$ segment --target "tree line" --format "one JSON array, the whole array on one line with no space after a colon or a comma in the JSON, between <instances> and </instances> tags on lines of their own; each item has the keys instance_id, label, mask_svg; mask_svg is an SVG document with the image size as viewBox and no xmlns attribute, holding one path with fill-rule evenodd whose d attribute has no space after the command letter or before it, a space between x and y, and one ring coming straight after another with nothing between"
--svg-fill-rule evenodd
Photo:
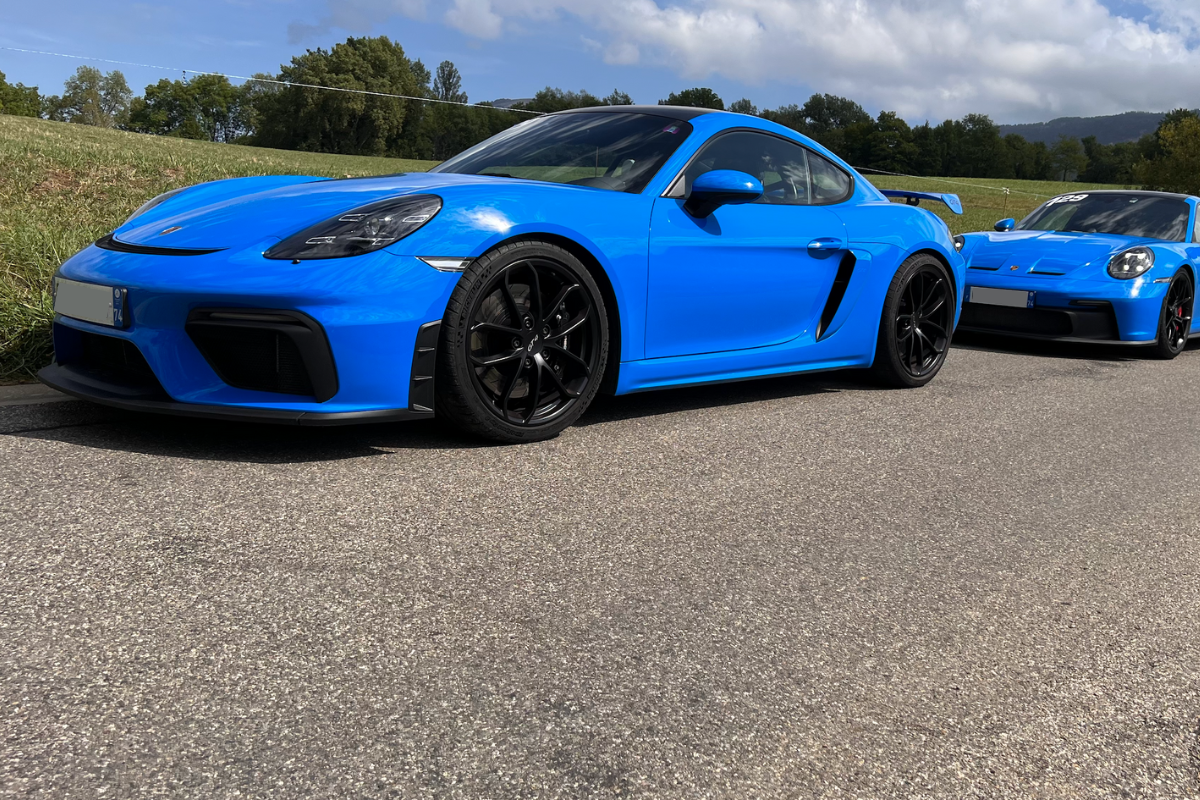
<instances>
[{"instance_id":1,"label":"tree line","mask_svg":"<svg viewBox=\"0 0 1200 800\"><path fill-rule=\"evenodd\" d=\"M307 50L275 73L260 73L239 86L220 75L196 75L176 80L162 79L134 97L121 73L83 66L65 82L63 95L41 96L37 88L8 84L0 72L0 113L26 115L158 135L306 151L443 160L529 117L525 112L549 113L577 107L632 104L631 96L617 89L606 97L549 87L506 111L483 102L470 105L455 64L445 60L432 72L419 60L408 59L401 45L382 37L353 37L328 49ZM894 112L884 111L874 117L852 99L816 93L805 102L760 110L746 97L729 104L728 110L763 117L808 135L859 169L908 175L1037 180L1063 180L1132 185L1200 193L1200 115L1182 108L1167 115L1157 131L1138 141L1106 145L1093 138L1062 137L1052 145L1029 141L1017 134L1001 135L999 126L984 114L968 114L961 119L911 126ZM726 109L724 101L711 88L697 87L670 94L659 103Z\"/></svg>"}]
</instances>

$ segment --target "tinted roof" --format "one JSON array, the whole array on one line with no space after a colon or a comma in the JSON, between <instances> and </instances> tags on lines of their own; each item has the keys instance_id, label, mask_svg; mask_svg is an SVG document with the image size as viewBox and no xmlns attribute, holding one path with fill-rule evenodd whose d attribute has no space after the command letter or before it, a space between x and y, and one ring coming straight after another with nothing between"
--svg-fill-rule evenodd
<instances>
[{"instance_id":1,"label":"tinted roof","mask_svg":"<svg viewBox=\"0 0 1200 800\"><path fill-rule=\"evenodd\" d=\"M566 110L555 113L560 114L583 113L636 113L656 116L686 121L707 113L714 113L714 109L678 106L648 105L618 105L614 106L598 106Z\"/></svg>"}]
</instances>

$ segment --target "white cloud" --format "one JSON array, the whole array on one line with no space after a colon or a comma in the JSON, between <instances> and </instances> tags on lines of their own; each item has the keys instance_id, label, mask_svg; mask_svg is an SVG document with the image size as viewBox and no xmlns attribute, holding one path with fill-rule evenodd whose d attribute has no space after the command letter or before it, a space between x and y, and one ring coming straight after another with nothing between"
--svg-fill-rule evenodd
<instances>
[{"instance_id":1,"label":"white cloud","mask_svg":"<svg viewBox=\"0 0 1200 800\"><path fill-rule=\"evenodd\" d=\"M1200 95L1200 5L1193 0L1147 0L1148 21L1114 14L1096 0L702 0L576 0L453 0L444 21L471 36L490 40L517 26L536 37L541 20L567 17L582 21L607 63L662 66L688 81L700 82L716 76L754 86L770 82L806 86L851 97L866 105L895 110L910 119L952 117L979 110L1001 120L1043 119L1050 115L1113 113L1131 109L1162 110L1182 105L1195 106ZM372 7L397 7L422 0L353 0L360 15ZM347 8L346 0L336 0L331 8Z\"/></svg>"}]
</instances>

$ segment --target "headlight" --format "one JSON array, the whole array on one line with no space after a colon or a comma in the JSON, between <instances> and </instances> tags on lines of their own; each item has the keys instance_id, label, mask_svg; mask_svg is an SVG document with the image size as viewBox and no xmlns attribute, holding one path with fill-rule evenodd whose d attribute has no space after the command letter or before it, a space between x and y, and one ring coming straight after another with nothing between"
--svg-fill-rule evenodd
<instances>
[{"instance_id":1,"label":"headlight","mask_svg":"<svg viewBox=\"0 0 1200 800\"><path fill-rule=\"evenodd\" d=\"M185 190L191 187L181 187L157 196L138 207L126 221L126 223L139 216Z\"/></svg>"},{"instance_id":2,"label":"headlight","mask_svg":"<svg viewBox=\"0 0 1200 800\"><path fill-rule=\"evenodd\" d=\"M964 235L954 235L953 238L953 242L956 252L961 252L965 245L966 241Z\"/></svg>"},{"instance_id":3,"label":"headlight","mask_svg":"<svg viewBox=\"0 0 1200 800\"><path fill-rule=\"evenodd\" d=\"M1134 247L1116 255L1109 261L1108 272L1112 277L1120 279L1129 279L1140 276L1152 267L1155 259L1153 251L1145 247Z\"/></svg>"},{"instance_id":4,"label":"headlight","mask_svg":"<svg viewBox=\"0 0 1200 800\"><path fill-rule=\"evenodd\" d=\"M303 260L336 258L360 255L384 248L415 232L435 216L442 207L442 199L435 195L409 195L376 202L341 214L336 217L308 228L278 243L264 253L265 257L273 259Z\"/></svg>"}]
</instances>

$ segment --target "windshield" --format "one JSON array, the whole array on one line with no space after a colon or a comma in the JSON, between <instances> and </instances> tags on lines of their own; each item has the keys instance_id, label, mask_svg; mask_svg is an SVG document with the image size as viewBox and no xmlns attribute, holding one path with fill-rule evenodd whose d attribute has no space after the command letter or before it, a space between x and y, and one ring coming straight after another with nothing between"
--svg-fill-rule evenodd
<instances>
[{"instance_id":1,"label":"windshield","mask_svg":"<svg viewBox=\"0 0 1200 800\"><path fill-rule=\"evenodd\" d=\"M622 192L639 193L693 129L689 123L664 117L637 113L588 113L584 112L541 117L518 125L495 136L434 168L432 172L491 175L577 185Z\"/></svg>"},{"instance_id":2,"label":"windshield","mask_svg":"<svg viewBox=\"0 0 1200 800\"><path fill-rule=\"evenodd\" d=\"M1189 206L1182 198L1128 193L1105 193L1085 194L1081 193L1056 197L1037 209L1017 226L1017 230L1031 230L1112 234L1172 241L1185 241L1189 216Z\"/></svg>"}]
</instances>

